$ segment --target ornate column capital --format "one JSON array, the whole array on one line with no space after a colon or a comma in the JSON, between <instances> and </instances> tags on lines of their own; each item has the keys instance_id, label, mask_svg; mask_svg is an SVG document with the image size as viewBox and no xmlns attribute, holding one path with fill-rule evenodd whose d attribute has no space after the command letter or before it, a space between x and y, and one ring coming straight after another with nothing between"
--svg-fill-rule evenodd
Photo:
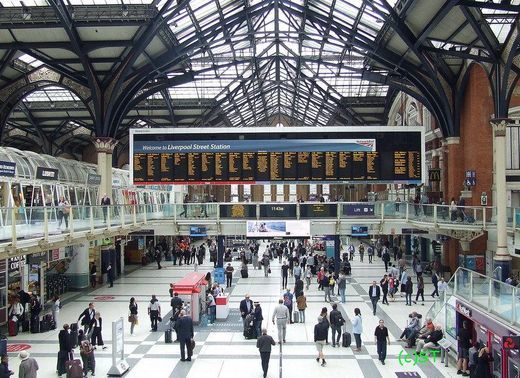
<instances>
[{"instance_id":1,"label":"ornate column capital","mask_svg":"<svg viewBox=\"0 0 520 378\"><path fill-rule=\"evenodd\" d=\"M96 148L96 150L99 154L99 152L103 153L112 154L115 147L119 142L119 141L113 138L109 137L96 137L92 139L92 141Z\"/></svg>"},{"instance_id":2,"label":"ornate column capital","mask_svg":"<svg viewBox=\"0 0 520 378\"><path fill-rule=\"evenodd\" d=\"M508 125L514 122L514 121L508 118L492 118L494 119L490 119L490 123L493 129L493 136L496 137L505 137L506 135L506 129L507 125Z\"/></svg>"},{"instance_id":3,"label":"ornate column capital","mask_svg":"<svg viewBox=\"0 0 520 378\"><path fill-rule=\"evenodd\" d=\"M460 137L446 137L442 142L443 146L453 145L453 144L457 145L460 144Z\"/></svg>"}]
</instances>

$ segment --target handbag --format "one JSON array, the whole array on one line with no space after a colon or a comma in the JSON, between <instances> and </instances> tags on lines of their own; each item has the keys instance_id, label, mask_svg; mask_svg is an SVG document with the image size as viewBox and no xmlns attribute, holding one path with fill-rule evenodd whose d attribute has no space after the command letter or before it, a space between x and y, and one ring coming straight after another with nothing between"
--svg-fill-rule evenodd
<instances>
[{"instance_id":1,"label":"handbag","mask_svg":"<svg viewBox=\"0 0 520 378\"><path fill-rule=\"evenodd\" d=\"M271 274L271 268L268 268L268 273Z\"/></svg>"},{"instance_id":2,"label":"handbag","mask_svg":"<svg viewBox=\"0 0 520 378\"><path fill-rule=\"evenodd\" d=\"M132 323L134 320L134 315L132 314L128 316L128 322Z\"/></svg>"},{"instance_id":3,"label":"handbag","mask_svg":"<svg viewBox=\"0 0 520 378\"><path fill-rule=\"evenodd\" d=\"M196 340L192 339L190 341L190 347L192 351L193 351L196 345L195 341Z\"/></svg>"}]
</instances>

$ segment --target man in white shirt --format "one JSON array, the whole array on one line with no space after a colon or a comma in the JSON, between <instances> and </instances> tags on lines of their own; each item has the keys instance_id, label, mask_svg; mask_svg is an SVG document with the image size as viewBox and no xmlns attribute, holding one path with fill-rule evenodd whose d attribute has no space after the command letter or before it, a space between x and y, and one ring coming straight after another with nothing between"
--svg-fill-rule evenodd
<instances>
[{"instance_id":1,"label":"man in white shirt","mask_svg":"<svg viewBox=\"0 0 520 378\"><path fill-rule=\"evenodd\" d=\"M288 308L283 303L283 299L279 299L279 303L276 307L273 314L272 319L273 324L275 324L275 318L278 331L278 339L280 344L286 342L285 337L286 339L286 327L290 320L290 316Z\"/></svg>"},{"instance_id":2,"label":"man in white shirt","mask_svg":"<svg viewBox=\"0 0 520 378\"><path fill-rule=\"evenodd\" d=\"M444 298L444 296L447 289L448 284L445 282L444 277L441 277L441 281L438 284L438 290L439 294L438 299L439 297L442 301Z\"/></svg>"}]
</instances>

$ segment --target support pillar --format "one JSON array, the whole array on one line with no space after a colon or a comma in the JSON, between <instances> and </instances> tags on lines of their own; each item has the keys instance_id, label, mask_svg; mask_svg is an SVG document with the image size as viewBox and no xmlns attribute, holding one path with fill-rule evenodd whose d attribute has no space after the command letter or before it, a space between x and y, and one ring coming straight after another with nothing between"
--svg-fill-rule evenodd
<instances>
[{"instance_id":1,"label":"support pillar","mask_svg":"<svg viewBox=\"0 0 520 378\"><path fill-rule=\"evenodd\" d=\"M70 283L72 289L77 290L83 289L89 287L89 243L83 243L81 244L73 246L73 256L70 262L69 267L65 274L65 276L69 278L71 285Z\"/></svg>"},{"instance_id":2,"label":"support pillar","mask_svg":"<svg viewBox=\"0 0 520 378\"><path fill-rule=\"evenodd\" d=\"M445 167L444 176L445 176L444 185L445 200L446 204L450 204L452 196L456 201L460 198L460 193L464 179L464 163L462 147L460 143L460 137L448 137L444 142L446 149L446 157L447 163Z\"/></svg>"},{"instance_id":3,"label":"support pillar","mask_svg":"<svg viewBox=\"0 0 520 378\"><path fill-rule=\"evenodd\" d=\"M112 196L112 154L114 149L118 142L116 139L108 137L97 137L93 139L96 150L98 154L97 165L97 171L101 178L99 197L100 198L106 193L112 201L114 203Z\"/></svg>"},{"instance_id":4,"label":"support pillar","mask_svg":"<svg viewBox=\"0 0 520 378\"><path fill-rule=\"evenodd\" d=\"M494 169L495 197L494 197L496 209L497 237L497 245L495 254L493 258L493 270L501 266L501 280L504 281L510 275L512 264L512 258L507 249L507 203L506 180L506 128L510 120L506 119L492 119L490 122L493 129L494 149Z\"/></svg>"}]
</instances>

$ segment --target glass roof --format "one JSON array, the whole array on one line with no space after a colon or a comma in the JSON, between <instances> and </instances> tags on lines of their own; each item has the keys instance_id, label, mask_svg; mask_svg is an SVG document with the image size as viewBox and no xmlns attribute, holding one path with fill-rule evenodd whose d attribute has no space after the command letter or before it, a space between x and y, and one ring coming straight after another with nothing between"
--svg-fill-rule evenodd
<instances>
[{"instance_id":1,"label":"glass roof","mask_svg":"<svg viewBox=\"0 0 520 378\"><path fill-rule=\"evenodd\" d=\"M38 102L49 101L53 102L68 101L80 101L80 99L72 92L66 89L60 87L50 86L31 93L22 100L25 102Z\"/></svg>"},{"instance_id":2,"label":"glass roof","mask_svg":"<svg viewBox=\"0 0 520 378\"><path fill-rule=\"evenodd\" d=\"M494 9L487 9L482 9L482 13L486 19L491 29L497 38L500 43L504 43L507 37L511 30L511 21L518 18L518 12L506 11ZM510 5L516 6L520 6L520 0L510 0ZM504 2L501 0L490 0L494 3L499 3ZM484 1L489 2L489 0L476 0L484 3Z\"/></svg>"},{"instance_id":3,"label":"glass roof","mask_svg":"<svg viewBox=\"0 0 520 378\"><path fill-rule=\"evenodd\" d=\"M367 96L386 96L389 87L372 84L361 79L361 73L366 68L362 54L346 50L345 38L350 34L356 38L375 39L383 24L380 15L386 11L378 0L370 7L365 6L364 0L339 0L332 2L325 0L315 0L307 3L307 13L317 17L334 20L335 25L323 25L303 13L304 1L300 0L274 2L251 1L247 10L243 1L233 0L193 0L181 11L169 20L170 29L180 44L190 45L196 41L203 43L203 47L194 51L187 62L195 75L195 81L168 89L172 99L215 99L233 124L249 125L265 120L279 113L287 115L297 123L327 124L339 105L342 97ZM231 19L245 13L246 17L232 25L220 23L222 19ZM201 31L212 29L212 34Z\"/></svg>"}]
</instances>

